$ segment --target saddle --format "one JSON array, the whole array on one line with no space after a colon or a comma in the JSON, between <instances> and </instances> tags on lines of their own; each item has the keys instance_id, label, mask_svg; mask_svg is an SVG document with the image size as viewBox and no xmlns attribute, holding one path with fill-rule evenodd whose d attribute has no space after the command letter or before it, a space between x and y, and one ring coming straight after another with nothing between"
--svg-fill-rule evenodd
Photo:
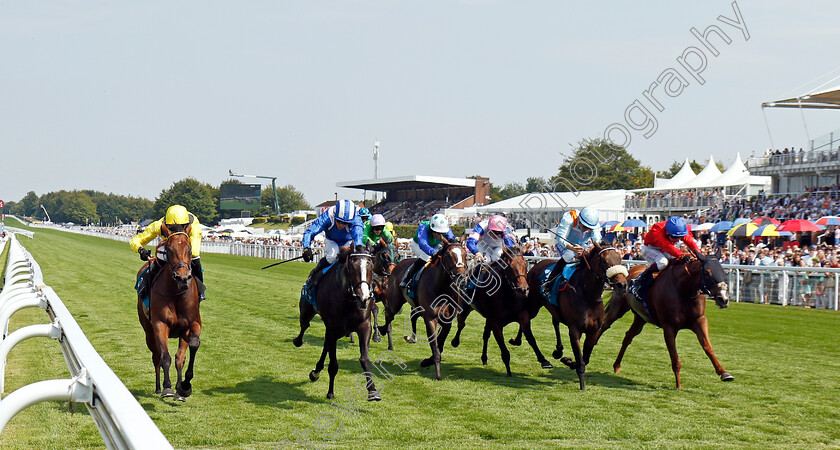
<instances>
[{"instance_id":1,"label":"saddle","mask_svg":"<svg viewBox=\"0 0 840 450\"><path fill-rule=\"evenodd\" d=\"M421 267L412 277L405 288L403 288L403 294L411 301L412 307L417 307L414 303L416 300L416 284L419 277L424 271L428 264Z\"/></svg>"},{"instance_id":2,"label":"saddle","mask_svg":"<svg viewBox=\"0 0 840 450\"><path fill-rule=\"evenodd\" d=\"M629 300L628 302L632 310L641 317L648 323L650 323L659 327L659 323L653 319L647 304L646 295L641 298L631 294L626 296ZM648 293L652 287L654 283L660 274L660 272L653 273L653 279L647 289Z\"/></svg>"},{"instance_id":3,"label":"saddle","mask_svg":"<svg viewBox=\"0 0 840 450\"><path fill-rule=\"evenodd\" d=\"M550 288L548 296L543 292L540 293L549 303L555 306L558 306L558 299L559 293L568 287L568 281L576 271L578 262L574 260L574 262L566 264L560 276L557 276L553 282ZM539 277L539 281L540 285L546 280L552 271L556 264L553 264L546 267L543 273Z\"/></svg>"}]
</instances>

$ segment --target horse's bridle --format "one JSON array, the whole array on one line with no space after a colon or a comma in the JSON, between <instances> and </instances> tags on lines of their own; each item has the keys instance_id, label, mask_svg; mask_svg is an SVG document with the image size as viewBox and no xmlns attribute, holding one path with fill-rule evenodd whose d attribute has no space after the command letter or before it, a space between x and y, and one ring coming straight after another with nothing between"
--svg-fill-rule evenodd
<instances>
[{"instance_id":1,"label":"horse's bridle","mask_svg":"<svg viewBox=\"0 0 840 450\"><path fill-rule=\"evenodd\" d=\"M516 282L520 278L525 278L527 286L527 272L524 274L516 274L516 276L511 279L506 276L505 277L508 282L513 290L516 291L524 292L527 290L524 288L519 288ZM504 252L510 255L511 261L517 256L505 249ZM503 274L507 268L512 264L505 262L508 266L503 270ZM498 263L501 259L495 262Z\"/></svg>"},{"instance_id":2,"label":"horse's bridle","mask_svg":"<svg viewBox=\"0 0 840 450\"><path fill-rule=\"evenodd\" d=\"M369 281L364 279L366 277L362 277L362 280L355 284L356 285L351 285L349 289L352 296L359 299L360 301L365 302L371 297L373 292L371 284L372 280ZM349 268L350 257L362 257L368 259L373 264L371 255L366 253L353 253L348 255L347 260L347 264ZM362 285L367 285L369 294L367 298L362 298L357 292L357 290L361 290Z\"/></svg>"},{"instance_id":3,"label":"horse's bridle","mask_svg":"<svg viewBox=\"0 0 840 450\"><path fill-rule=\"evenodd\" d=\"M465 265L463 261L458 262L457 261L453 267L446 267L446 264L443 260L444 255L442 254L438 256L437 261L440 262L442 267L452 281L459 277L457 270L460 268L465 268ZM451 247L459 247L463 252L463 248L457 245L452 244ZM447 251L450 247L446 247Z\"/></svg>"},{"instance_id":4,"label":"horse's bridle","mask_svg":"<svg viewBox=\"0 0 840 450\"><path fill-rule=\"evenodd\" d=\"M582 258L590 271L594 273L598 279L612 287L616 284L612 280L613 277L618 274L624 274L627 278L629 275L628 269L621 264L614 265L606 268L603 274L598 271L594 271L589 263L588 259L584 256ZM600 259L603 253L609 250L618 251L615 247L605 247L600 250L597 256Z\"/></svg>"},{"instance_id":5,"label":"horse's bridle","mask_svg":"<svg viewBox=\"0 0 840 450\"><path fill-rule=\"evenodd\" d=\"M170 259L169 251L166 251L167 254L166 261L172 268L172 275L173 279L176 279L176 273L179 268L186 267L188 272L188 276L192 276L191 268L191 264L183 261L173 264ZM178 235L186 235L189 239L189 235L185 232L181 231L182 232L175 232L170 234L157 245L156 250L156 254L158 248L163 247L165 248L171 237ZM177 293L166 295L156 292L156 294L166 297L172 297L180 295L186 292L189 288L189 283L187 283L187 287ZM188 250L191 254L191 244L188 238Z\"/></svg>"}]
</instances>

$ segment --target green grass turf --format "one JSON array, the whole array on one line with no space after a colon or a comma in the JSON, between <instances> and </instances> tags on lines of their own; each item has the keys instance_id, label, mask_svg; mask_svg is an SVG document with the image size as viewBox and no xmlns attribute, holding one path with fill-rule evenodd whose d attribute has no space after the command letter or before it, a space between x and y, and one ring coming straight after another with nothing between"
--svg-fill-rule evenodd
<instances>
[{"instance_id":1,"label":"green grass turf","mask_svg":"<svg viewBox=\"0 0 840 450\"><path fill-rule=\"evenodd\" d=\"M308 434L309 444L330 447L419 448L473 447L514 448L555 447L739 447L840 446L840 356L837 341L840 317L837 312L734 303L724 311L709 304L711 339L721 363L736 379L729 384L720 381L691 331L681 332L677 344L683 364L683 391L677 391L661 331L648 325L629 348L619 375L611 367L631 318L627 315L603 336L587 369L587 391L580 392L575 373L564 367L541 370L529 346L511 348L513 377L506 377L495 341L491 338L488 367L480 364L482 319L474 313L468 320L460 348L452 349L448 341L443 356L443 381L434 381L433 368L419 369L419 361L430 354L429 346L403 342L405 309L394 324L396 354L407 364L405 370L389 362L383 366L396 377L381 385L382 402L368 403L356 397L357 415L352 415L325 400L328 378L326 368L318 382L310 383L307 376L320 354L325 328L316 318L300 349L290 343L298 331L297 295L311 264L291 263L261 271L267 260L211 254L202 255L209 298L202 306L203 328L192 397L182 404L154 396L154 371L137 317L133 280L141 262L125 243L37 228L34 240L21 239L40 264L46 279L74 314L90 340L176 448L275 448L283 441L304 442L294 434ZM102 446L101 438L85 408L54 402L31 406L14 418L0 437L0 448L78 448ZM6 393L37 380L68 376L56 343L43 339L31 339L14 348L7 365ZM348 408L347 392L360 372L358 347L342 339L338 351L341 368L336 380L336 403ZM554 338L548 313L542 310L533 327L542 351L550 358ZM15 314L10 329L45 320L43 311L32 309ZM370 345L373 360L387 349L385 343ZM564 326L562 330L567 356L572 352ZM508 339L516 332L515 325L504 329Z\"/></svg>"}]
</instances>

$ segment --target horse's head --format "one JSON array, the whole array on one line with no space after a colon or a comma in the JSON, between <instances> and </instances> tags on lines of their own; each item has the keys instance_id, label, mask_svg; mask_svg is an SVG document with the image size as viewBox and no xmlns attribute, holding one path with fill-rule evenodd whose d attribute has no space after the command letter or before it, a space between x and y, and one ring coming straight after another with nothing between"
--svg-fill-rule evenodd
<instances>
[{"instance_id":1,"label":"horse's head","mask_svg":"<svg viewBox=\"0 0 840 450\"><path fill-rule=\"evenodd\" d=\"M374 272L382 276L389 276L399 259L399 254L393 244L389 244L387 245L374 247L374 251L373 255L374 259Z\"/></svg>"},{"instance_id":2,"label":"horse's head","mask_svg":"<svg viewBox=\"0 0 840 450\"><path fill-rule=\"evenodd\" d=\"M467 251L459 240L449 241L444 238L442 247L434 254L430 260L433 265L440 264L445 271L452 280L466 275L466 266L465 264Z\"/></svg>"},{"instance_id":3,"label":"horse's head","mask_svg":"<svg viewBox=\"0 0 840 450\"><path fill-rule=\"evenodd\" d=\"M371 285L373 277L373 263L372 258L364 246L356 246L354 251L347 256L346 268L350 285L350 292L356 300L360 309L366 309L372 297Z\"/></svg>"},{"instance_id":4,"label":"horse's head","mask_svg":"<svg viewBox=\"0 0 840 450\"><path fill-rule=\"evenodd\" d=\"M161 235L164 239L162 244L165 248L166 259L171 269L173 278L179 289L186 290L192 277L191 270L191 261L192 257L191 246L189 235L191 225L184 226L182 225L166 225L164 222L161 226Z\"/></svg>"},{"instance_id":5,"label":"horse's head","mask_svg":"<svg viewBox=\"0 0 840 450\"><path fill-rule=\"evenodd\" d=\"M713 298L719 308L726 308L729 302L728 289L725 279L724 271L720 262L720 249L718 249L715 254L707 256L700 254L695 255L701 261L700 286L700 290L705 294Z\"/></svg>"},{"instance_id":6,"label":"horse's head","mask_svg":"<svg viewBox=\"0 0 840 450\"><path fill-rule=\"evenodd\" d=\"M499 262L503 263L505 276L510 284L514 292L520 292L527 296L529 289L527 278L528 268L527 263L522 255L519 246L504 249Z\"/></svg>"},{"instance_id":7,"label":"horse's head","mask_svg":"<svg viewBox=\"0 0 840 450\"><path fill-rule=\"evenodd\" d=\"M589 263L592 270L602 278L612 289L622 292L626 289L629 275L627 268L621 262L622 253L613 247L602 247L596 243L585 257Z\"/></svg>"}]
</instances>

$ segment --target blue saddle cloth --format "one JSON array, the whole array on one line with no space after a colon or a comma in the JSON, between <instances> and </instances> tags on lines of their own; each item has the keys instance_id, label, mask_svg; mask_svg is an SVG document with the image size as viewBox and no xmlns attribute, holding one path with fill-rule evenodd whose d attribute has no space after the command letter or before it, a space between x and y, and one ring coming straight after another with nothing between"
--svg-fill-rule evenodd
<instances>
[{"instance_id":1,"label":"blue saddle cloth","mask_svg":"<svg viewBox=\"0 0 840 450\"><path fill-rule=\"evenodd\" d=\"M301 298L306 300L308 302L317 310L318 310L316 299L316 288L313 286L308 289L306 284L304 284L301 291ZM323 276L338 262L335 261L329 265L321 270Z\"/></svg>"},{"instance_id":2,"label":"blue saddle cloth","mask_svg":"<svg viewBox=\"0 0 840 450\"><path fill-rule=\"evenodd\" d=\"M138 295L141 294L141 290L143 289L143 280L147 275L149 271L149 267L147 265L143 270L138 276L135 285L135 289L138 293ZM150 297L147 289L143 294L142 301L148 311L150 305Z\"/></svg>"},{"instance_id":3,"label":"blue saddle cloth","mask_svg":"<svg viewBox=\"0 0 840 450\"><path fill-rule=\"evenodd\" d=\"M561 283L564 284L570 279L576 270L578 264L576 263L567 263L562 272L561 276L556 277L551 287L550 294L546 299L551 305L558 306L558 295L561 288ZM540 284L544 282L548 277L556 264L553 264L546 267L543 273L540 275L539 280Z\"/></svg>"},{"instance_id":4,"label":"blue saddle cloth","mask_svg":"<svg viewBox=\"0 0 840 450\"><path fill-rule=\"evenodd\" d=\"M416 300L416 286L417 280L419 276L424 270L426 266L423 266L414 274L409 282L405 294L412 300Z\"/></svg>"}]
</instances>

